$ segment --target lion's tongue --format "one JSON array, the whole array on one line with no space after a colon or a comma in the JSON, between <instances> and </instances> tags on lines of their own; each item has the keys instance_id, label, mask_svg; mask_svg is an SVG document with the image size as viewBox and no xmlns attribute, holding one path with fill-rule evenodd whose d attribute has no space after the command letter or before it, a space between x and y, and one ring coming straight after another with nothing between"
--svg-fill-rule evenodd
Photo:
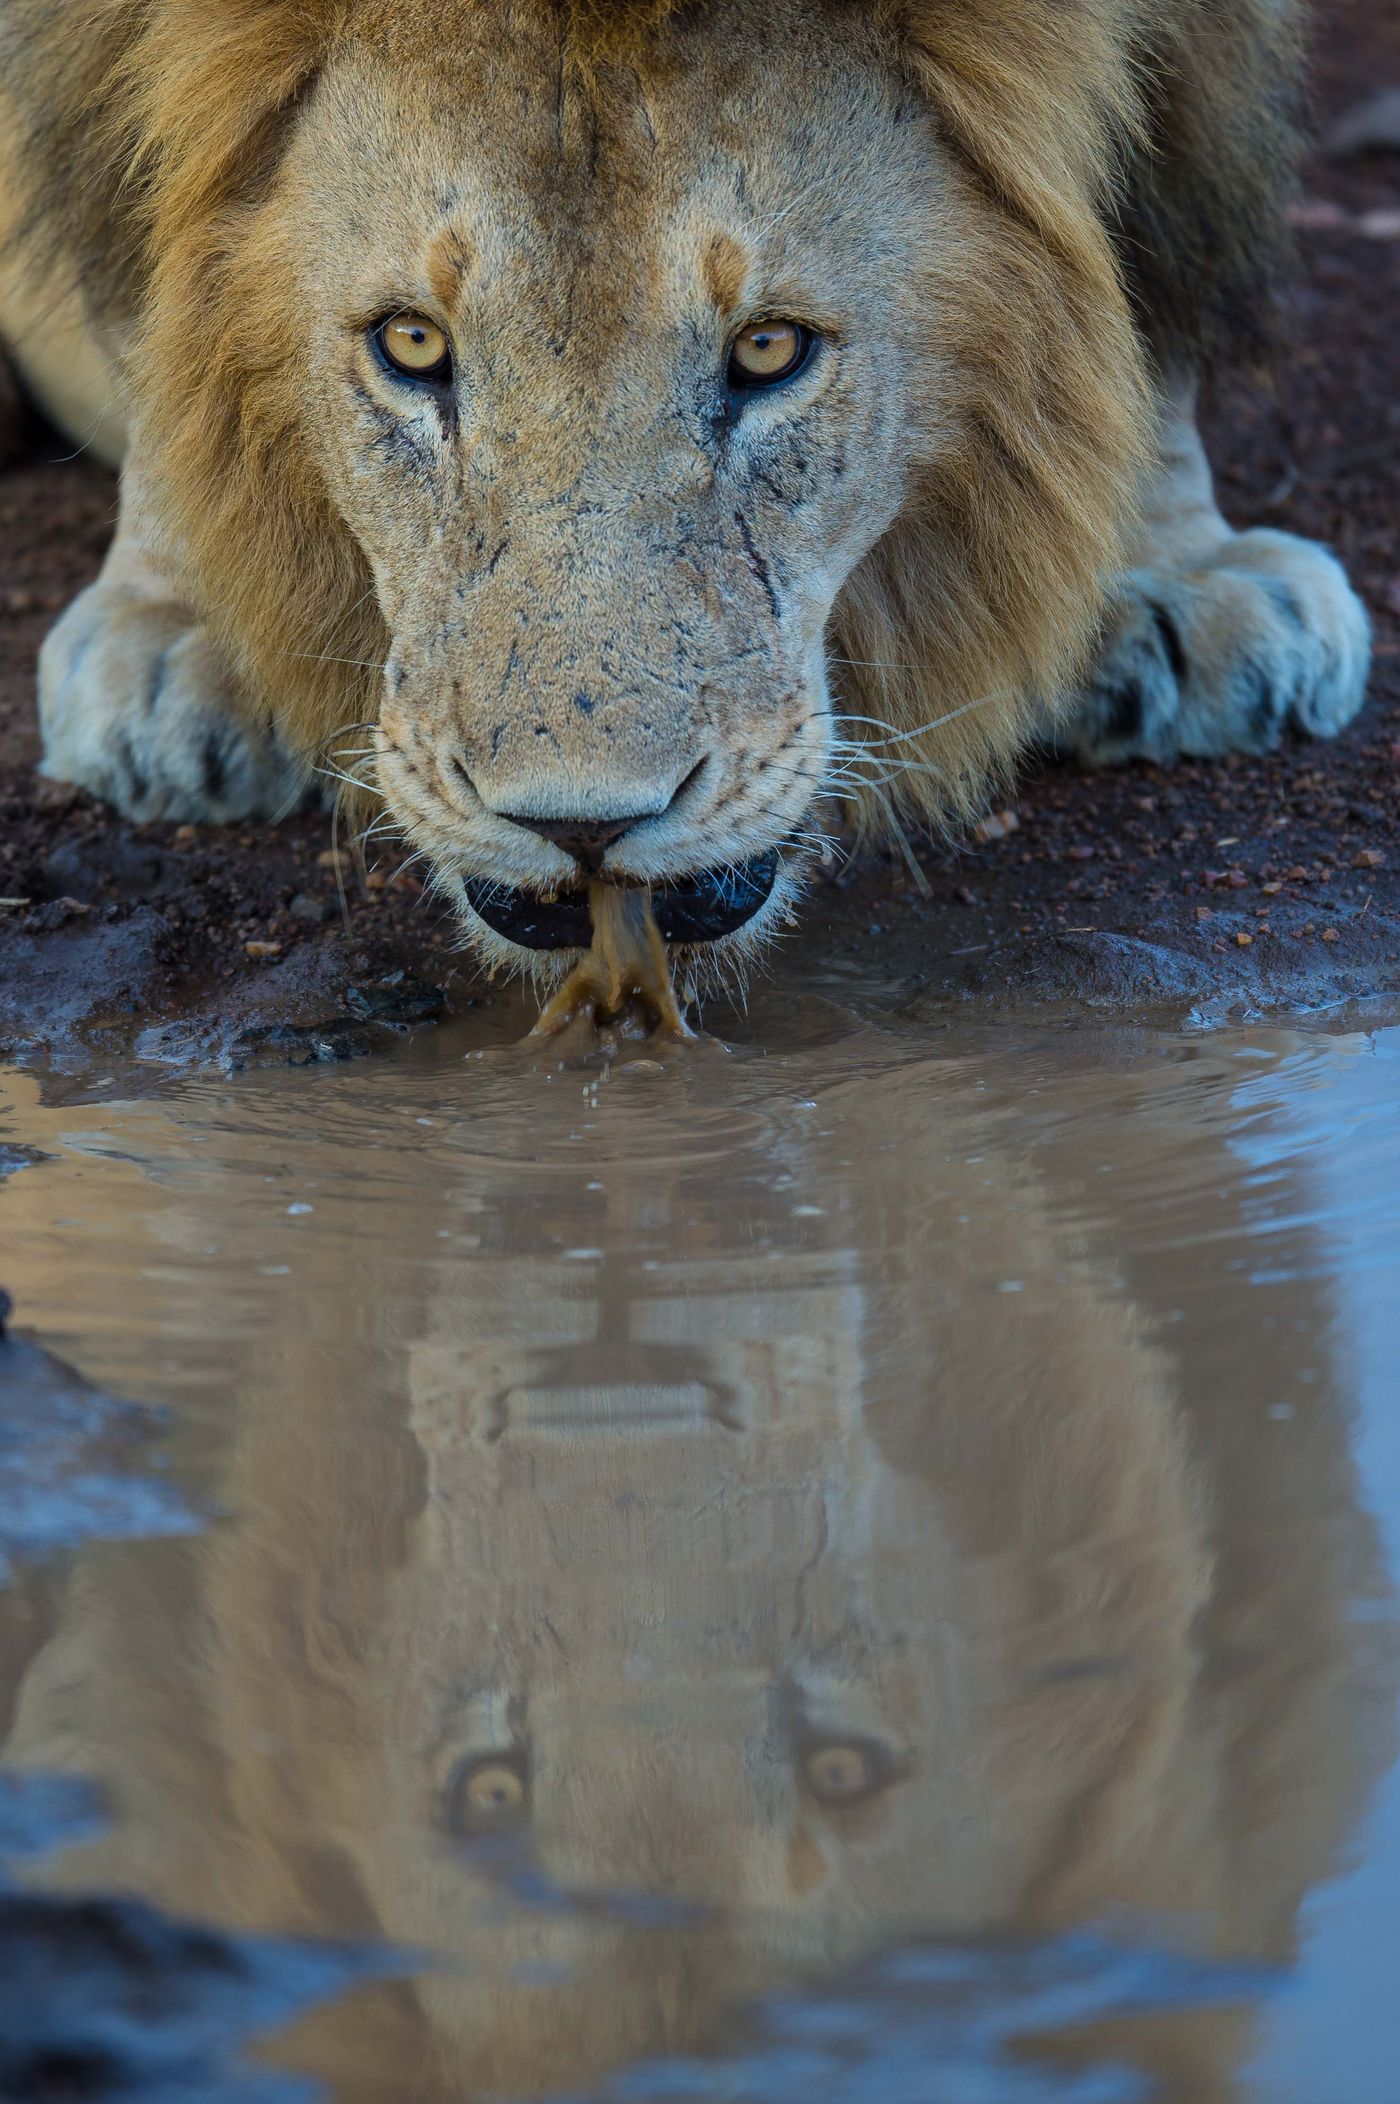
<instances>
[{"instance_id":1,"label":"lion's tongue","mask_svg":"<svg viewBox=\"0 0 1400 2104\"><path fill-rule=\"evenodd\" d=\"M672 984L665 946L655 921L648 889L594 882L588 890L593 933L590 951L544 1009L534 1034L557 1035L581 1017L595 1025L620 1024L647 1035L658 1031L684 1039L691 1034L684 1020Z\"/></svg>"}]
</instances>

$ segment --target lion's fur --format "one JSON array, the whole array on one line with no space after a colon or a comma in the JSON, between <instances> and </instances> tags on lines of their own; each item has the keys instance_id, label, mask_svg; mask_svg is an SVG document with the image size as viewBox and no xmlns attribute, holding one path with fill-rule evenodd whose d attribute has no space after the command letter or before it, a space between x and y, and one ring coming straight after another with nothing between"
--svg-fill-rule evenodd
<instances>
[{"instance_id":1,"label":"lion's fur","mask_svg":"<svg viewBox=\"0 0 1400 2104\"><path fill-rule=\"evenodd\" d=\"M1213 347L1235 318L1258 312L1259 268L1289 153L1283 106L1292 69L1291 9L1260 0L1218 7L1133 0L792 0L801 15L861 17L899 47L964 175L975 206L963 267L938 277L939 317L962 388L957 442L921 471L899 519L851 578L835 612L841 693L849 711L911 728L942 721L917 745L935 770L905 774L899 787L929 816L963 805L1020 742L1033 700L1056 693L1083 659L1148 438L1143 356L1124 291L1131 286L1150 341L1172 358ZM232 649L252 688L308 748L376 713L374 674L387 648L365 561L326 488L286 332L291 228L275 208L282 148L323 69L351 44L375 49L408 110L477 0L61 0L10 0L1 29L6 76L26 115L30 226L73 255L90 298L137 329L139 392L160 406L147 431L167 529L200 610ZM663 0L536 0L560 24L579 75L668 63Z\"/></svg>"}]
</instances>

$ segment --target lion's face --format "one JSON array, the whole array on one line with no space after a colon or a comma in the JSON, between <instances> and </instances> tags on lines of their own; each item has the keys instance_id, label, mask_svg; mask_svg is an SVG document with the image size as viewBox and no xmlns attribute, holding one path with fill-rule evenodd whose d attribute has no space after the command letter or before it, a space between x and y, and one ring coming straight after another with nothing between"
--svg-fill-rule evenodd
<instances>
[{"instance_id":1,"label":"lion's face","mask_svg":"<svg viewBox=\"0 0 1400 2104\"><path fill-rule=\"evenodd\" d=\"M376 736L378 786L394 817L468 907L508 937L550 946L548 899L593 867L660 885L713 872L747 873L747 902L778 907L807 815L833 764L824 638L835 594L901 508L911 461L935 445L940 347L921 293L930 227L951 197L928 115L867 31L787 19L768 42L711 8L698 28L671 31L637 64L582 71L561 59L559 28L530 6L506 29L492 9L440 77L362 42L323 78L289 158L278 206L316 338L312 369L329 485L368 562L389 638Z\"/></svg>"}]
</instances>

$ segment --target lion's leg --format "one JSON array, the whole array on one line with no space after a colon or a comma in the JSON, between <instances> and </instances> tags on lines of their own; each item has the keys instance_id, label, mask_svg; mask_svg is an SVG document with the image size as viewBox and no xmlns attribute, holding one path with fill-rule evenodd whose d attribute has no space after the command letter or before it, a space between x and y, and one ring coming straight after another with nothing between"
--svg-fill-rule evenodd
<instances>
[{"instance_id":1,"label":"lion's leg","mask_svg":"<svg viewBox=\"0 0 1400 2104\"><path fill-rule=\"evenodd\" d=\"M165 575L151 563L136 480L129 466L124 476L118 530L98 579L72 602L49 634L40 654L39 689L44 774L83 786L137 820L223 821L282 815L300 801L308 782L304 763L290 755L246 701L216 645Z\"/></svg>"},{"instance_id":2,"label":"lion's leg","mask_svg":"<svg viewBox=\"0 0 1400 2104\"><path fill-rule=\"evenodd\" d=\"M1102 642L1088 677L1054 730L1055 747L1091 765L1270 750L1289 729L1330 737L1352 719L1363 701L1371 654L1369 619L1335 557L1320 544L1271 529L1232 532L1215 503L1211 472L1196 425L1191 389L1183 387L1165 402L1158 472L1144 495L1135 565L1116 581Z\"/></svg>"},{"instance_id":3,"label":"lion's leg","mask_svg":"<svg viewBox=\"0 0 1400 2104\"><path fill-rule=\"evenodd\" d=\"M171 582L150 563L136 471L129 459L123 477L118 529L98 580L69 606L44 643L38 671L45 774L85 786L135 819L232 820L280 812L299 799L305 774L245 706L220 655ZM7 409L18 415L18 392L6 403L15 379L78 450L116 466L127 453L128 431L120 383L119 346L94 332L68 266L9 240L19 211L17 187L0 163L0 449L3 453Z\"/></svg>"}]
</instances>

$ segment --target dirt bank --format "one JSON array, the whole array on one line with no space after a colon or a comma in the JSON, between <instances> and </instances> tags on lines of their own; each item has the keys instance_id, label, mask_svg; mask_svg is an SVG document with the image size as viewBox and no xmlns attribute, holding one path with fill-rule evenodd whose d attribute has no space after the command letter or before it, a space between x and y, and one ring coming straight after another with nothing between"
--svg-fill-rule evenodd
<instances>
[{"instance_id":1,"label":"dirt bank","mask_svg":"<svg viewBox=\"0 0 1400 2104\"><path fill-rule=\"evenodd\" d=\"M1314 163L1298 225L1304 269L1284 321L1290 341L1276 392L1232 380L1211 407L1211 427L1225 508L1233 517L1325 538L1341 553L1375 615L1378 647L1372 699L1364 718L1336 745L1294 744L1270 758L1091 777L1045 769L1023 782L1010 830L954 851L917 842L918 876L902 856L860 857L820 886L774 969L785 975L859 957L877 974L980 999L1301 1003L1400 989L1400 152L1382 149ZM0 482L0 901L0 945L0 1051L80 1063L141 1038L145 1049L247 1060L355 1056L385 1028L411 1026L487 993L410 875L394 876L392 857L363 884L332 848L329 817L225 830L129 825L80 794L34 782L33 663L46 624L96 569L113 519L113 481L40 436ZM1357 0L1324 13L1316 60L1318 116L1325 127L1400 73L1400 20L1385 0Z\"/></svg>"}]
</instances>

